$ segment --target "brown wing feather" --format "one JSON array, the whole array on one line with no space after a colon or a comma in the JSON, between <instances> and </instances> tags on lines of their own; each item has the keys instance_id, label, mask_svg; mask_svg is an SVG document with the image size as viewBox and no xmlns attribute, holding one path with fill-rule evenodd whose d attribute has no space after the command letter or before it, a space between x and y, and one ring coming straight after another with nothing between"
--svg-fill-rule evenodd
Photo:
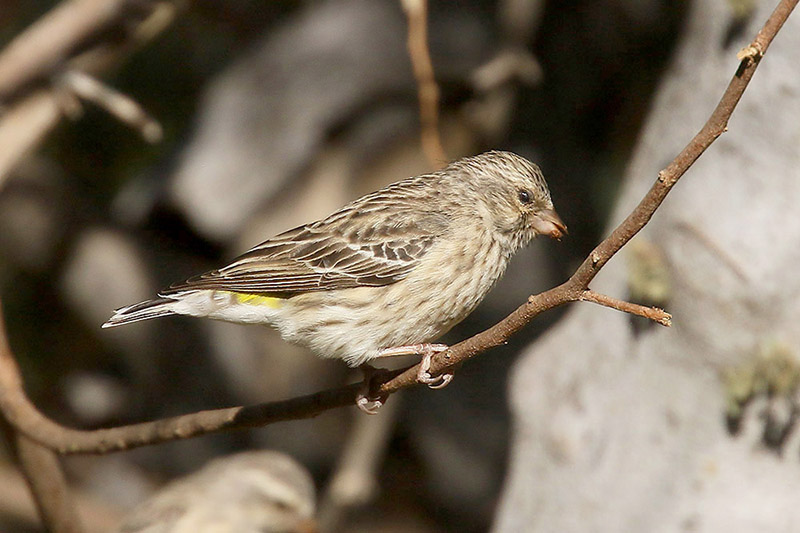
<instances>
[{"instance_id":1,"label":"brown wing feather","mask_svg":"<svg viewBox=\"0 0 800 533\"><path fill-rule=\"evenodd\" d=\"M419 197L432 191L424 176L400 182L358 200L322 220L287 231L253 248L223 268L206 273L169 288L164 294L196 289L210 289L257 294L274 294L289 295L300 292L387 285L403 279L413 270L447 226L447 219L442 214L421 211Z\"/></svg>"}]
</instances>

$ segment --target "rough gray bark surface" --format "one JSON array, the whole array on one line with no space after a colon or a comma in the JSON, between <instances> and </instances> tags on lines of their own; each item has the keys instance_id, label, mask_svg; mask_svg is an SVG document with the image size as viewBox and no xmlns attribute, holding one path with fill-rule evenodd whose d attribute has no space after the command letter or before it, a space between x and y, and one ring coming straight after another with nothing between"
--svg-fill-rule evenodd
<instances>
[{"instance_id":1,"label":"rough gray bark surface","mask_svg":"<svg viewBox=\"0 0 800 533\"><path fill-rule=\"evenodd\" d=\"M652 327L637 335L628 316L589 304L574 305L564 319L529 350L512 372L511 401L515 425L508 477L494 529L499 532L546 531L640 532L645 531L800 531L800 451L794 430L779 449L765 447L763 415L778 399L752 401L739 431L733 436L726 427L725 373L755 359L766 347L779 345L800 361L800 218L797 213L800 188L800 16L795 12L774 41L722 137L692 167L640 236L660 249L672 283L667 309L675 316L673 328ZM618 222L632 209L661 170L699 129L713 109L737 66L736 51L750 42L777 2L757 1L739 33L730 34L734 19L731 1L698 0L688 15L684 37L660 90L630 166L613 222ZM628 294L630 249L623 249L594 282L592 288L622 298Z\"/></svg>"}]
</instances>

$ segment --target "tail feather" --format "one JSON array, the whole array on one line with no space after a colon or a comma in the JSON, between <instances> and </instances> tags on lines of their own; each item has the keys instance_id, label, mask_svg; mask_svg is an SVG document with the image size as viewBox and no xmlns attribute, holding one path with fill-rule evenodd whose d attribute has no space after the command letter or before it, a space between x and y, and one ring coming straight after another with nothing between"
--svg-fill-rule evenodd
<instances>
[{"instance_id":1,"label":"tail feather","mask_svg":"<svg viewBox=\"0 0 800 533\"><path fill-rule=\"evenodd\" d=\"M109 320L102 325L102 328L107 328L114 327L134 322L176 314L171 308L175 303L175 299L163 298L157 298L117 309Z\"/></svg>"}]
</instances>

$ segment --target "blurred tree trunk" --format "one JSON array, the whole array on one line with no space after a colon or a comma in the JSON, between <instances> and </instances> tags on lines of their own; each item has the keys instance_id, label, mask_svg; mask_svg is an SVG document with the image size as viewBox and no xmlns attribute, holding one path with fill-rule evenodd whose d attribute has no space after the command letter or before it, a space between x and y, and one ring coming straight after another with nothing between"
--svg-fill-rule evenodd
<instances>
[{"instance_id":1,"label":"blurred tree trunk","mask_svg":"<svg viewBox=\"0 0 800 533\"><path fill-rule=\"evenodd\" d=\"M799 531L800 447L793 425L797 417L797 363L800 359L800 218L797 213L800 196L800 14L794 13L773 43L723 135L692 168L641 235L603 270L593 288L619 297L630 296L634 272L647 263L669 276L669 294L664 303L675 319L673 328L635 328L629 316L587 304L575 304L564 319L529 350L512 372L511 400L515 426L508 477L494 529L501 532L538 531L640 532L645 531ZM708 118L737 66L736 52L749 42L777 4L776 0L753 1L699 0L693 3L673 64L667 72L633 158L613 222L619 221L643 195L661 168L673 158ZM735 388L739 402L729 401Z\"/></svg>"}]
</instances>

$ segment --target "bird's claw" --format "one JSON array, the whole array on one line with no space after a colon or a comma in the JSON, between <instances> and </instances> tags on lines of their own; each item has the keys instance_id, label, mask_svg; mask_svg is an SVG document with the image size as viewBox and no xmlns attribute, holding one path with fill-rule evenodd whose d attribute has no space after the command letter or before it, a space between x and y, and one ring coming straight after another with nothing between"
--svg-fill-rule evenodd
<instances>
[{"instance_id":1,"label":"bird's claw","mask_svg":"<svg viewBox=\"0 0 800 533\"><path fill-rule=\"evenodd\" d=\"M430 370L432 362L432 358L435 354L447 351L449 347L443 344L417 344L411 345L397 346L380 350L378 357L389 357L405 355L417 355L422 356L417 374L417 382L425 384L434 389L439 389L448 385L453 380L453 372L446 372L435 376L431 375ZM376 371L371 366L371 372Z\"/></svg>"},{"instance_id":2,"label":"bird's claw","mask_svg":"<svg viewBox=\"0 0 800 533\"><path fill-rule=\"evenodd\" d=\"M374 378L385 371L377 369L368 364L364 364L359 367L365 375L356 399L356 406L362 411L367 414L373 415L377 414L388 398L388 394L377 394Z\"/></svg>"},{"instance_id":3,"label":"bird's claw","mask_svg":"<svg viewBox=\"0 0 800 533\"><path fill-rule=\"evenodd\" d=\"M383 406L385 399L377 398L371 398L366 395L362 393L359 393L356 402L357 407L363 412L367 414L372 415L378 414L379 410Z\"/></svg>"},{"instance_id":4,"label":"bird's claw","mask_svg":"<svg viewBox=\"0 0 800 533\"><path fill-rule=\"evenodd\" d=\"M433 355L448 349L447 345L428 345L429 348L420 354L422 357L417 374L417 381L426 385L432 389L440 389L446 387L453 379L455 375L451 372L445 372L435 376L431 375L430 370Z\"/></svg>"},{"instance_id":5,"label":"bird's claw","mask_svg":"<svg viewBox=\"0 0 800 533\"><path fill-rule=\"evenodd\" d=\"M440 389L445 387L453 380L454 376L452 373L445 373L433 376L428 372L419 371L417 375L417 381L426 385L432 389Z\"/></svg>"}]
</instances>

